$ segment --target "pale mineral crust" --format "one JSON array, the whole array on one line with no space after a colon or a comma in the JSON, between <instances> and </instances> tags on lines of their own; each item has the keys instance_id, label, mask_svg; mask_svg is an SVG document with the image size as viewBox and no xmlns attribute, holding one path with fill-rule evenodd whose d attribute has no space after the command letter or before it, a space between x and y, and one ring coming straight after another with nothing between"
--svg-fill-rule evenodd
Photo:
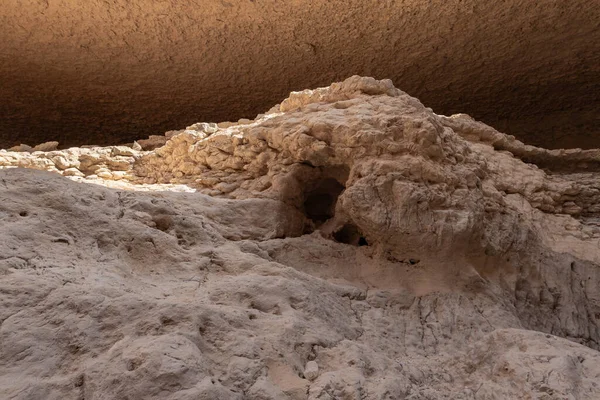
<instances>
[{"instance_id":1,"label":"pale mineral crust","mask_svg":"<svg viewBox=\"0 0 600 400\"><path fill-rule=\"evenodd\" d=\"M548 150L526 145L464 115L440 116L387 81L355 76L329 87L294 93L265 114L240 123L198 124L150 141L164 146L151 150L121 146L44 151L0 151L0 399L370 399L600 399L600 176L600 150Z\"/></svg>"}]
</instances>

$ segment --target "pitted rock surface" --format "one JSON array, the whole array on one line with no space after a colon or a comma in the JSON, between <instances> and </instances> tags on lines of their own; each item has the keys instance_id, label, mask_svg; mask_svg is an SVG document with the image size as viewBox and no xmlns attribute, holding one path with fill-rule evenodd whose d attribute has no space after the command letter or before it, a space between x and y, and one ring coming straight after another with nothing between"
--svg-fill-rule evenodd
<instances>
[{"instance_id":1,"label":"pitted rock surface","mask_svg":"<svg viewBox=\"0 0 600 400\"><path fill-rule=\"evenodd\" d=\"M122 146L0 153L0 398L92 399L117 398L144 399L596 399L600 397L600 267L599 150L549 150L528 146L464 115L439 116L389 82L355 76L326 88L295 93L267 113L240 124L197 124L165 136L165 145L149 151Z\"/></svg>"}]
</instances>

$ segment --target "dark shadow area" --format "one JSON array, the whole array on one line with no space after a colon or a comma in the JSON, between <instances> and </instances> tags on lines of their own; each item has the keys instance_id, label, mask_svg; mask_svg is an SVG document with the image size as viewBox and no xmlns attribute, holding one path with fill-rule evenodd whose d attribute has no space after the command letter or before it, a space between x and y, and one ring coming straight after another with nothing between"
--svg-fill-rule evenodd
<instances>
[{"instance_id":1,"label":"dark shadow area","mask_svg":"<svg viewBox=\"0 0 600 400\"><path fill-rule=\"evenodd\" d=\"M304 203L304 211L308 218L313 221L316 228L334 216L336 203L339 196L343 191L346 188L334 178L327 178L320 181L313 190L309 191L306 195L306 199Z\"/></svg>"},{"instance_id":2,"label":"dark shadow area","mask_svg":"<svg viewBox=\"0 0 600 400\"><path fill-rule=\"evenodd\" d=\"M355 225L350 223L347 223L340 229L333 234L334 239L338 242L348 244L355 246L368 246L368 243L366 239Z\"/></svg>"},{"instance_id":3,"label":"dark shadow area","mask_svg":"<svg viewBox=\"0 0 600 400\"><path fill-rule=\"evenodd\" d=\"M58 140L62 147L88 144L115 145L178 129L199 121L216 122L253 118L281 101L292 91L326 86L355 74L393 80L394 84L440 114L466 113L528 143L547 147L600 147L598 108L600 101L600 28L600 8L597 3L583 0L531 2L507 2L454 0L367 2L358 0L301 2L250 1L234 2L217 0L193 1L110 0L64 1L19 0L2 2L0 17L0 148Z\"/></svg>"}]
</instances>

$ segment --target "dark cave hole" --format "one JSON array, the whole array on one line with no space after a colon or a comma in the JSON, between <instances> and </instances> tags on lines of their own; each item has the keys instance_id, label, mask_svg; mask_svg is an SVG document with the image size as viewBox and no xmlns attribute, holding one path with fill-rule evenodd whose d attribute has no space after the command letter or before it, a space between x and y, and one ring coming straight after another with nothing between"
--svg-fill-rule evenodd
<instances>
[{"instance_id":1,"label":"dark cave hole","mask_svg":"<svg viewBox=\"0 0 600 400\"><path fill-rule=\"evenodd\" d=\"M355 225L347 223L340 229L333 234L334 238L337 242L348 244L355 246L368 246L368 243L366 239Z\"/></svg>"},{"instance_id":2,"label":"dark cave hole","mask_svg":"<svg viewBox=\"0 0 600 400\"><path fill-rule=\"evenodd\" d=\"M304 210L307 217L313 221L316 228L334 216L337 200L339 196L343 191L346 188L334 178L327 178L320 181L316 186L316 187L307 193L304 203Z\"/></svg>"}]
</instances>

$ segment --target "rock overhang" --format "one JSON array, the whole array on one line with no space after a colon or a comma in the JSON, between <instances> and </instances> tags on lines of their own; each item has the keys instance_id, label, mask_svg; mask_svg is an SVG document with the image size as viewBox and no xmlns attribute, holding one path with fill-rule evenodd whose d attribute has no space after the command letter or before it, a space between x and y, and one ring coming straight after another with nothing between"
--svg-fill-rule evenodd
<instances>
[{"instance_id":1,"label":"rock overhang","mask_svg":"<svg viewBox=\"0 0 600 400\"><path fill-rule=\"evenodd\" d=\"M76 2L30 0L5 4L1 11L0 44L0 147L57 140L64 146L88 144L115 145L189 125L197 121L222 121L253 117L295 90L326 85L356 74L392 79L397 86L422 100L440 114L466 113L530 144L551 148L599 148L597 111L600 89L598 79L599 56L598 6L588 1L551 2L421 1L416 0L399 2L321 1L307 5L269 1L205 1L200 8L195 1L186 0L175 3L142 1L135 6L123 0Z\"/></svg>"}]
</instances>

